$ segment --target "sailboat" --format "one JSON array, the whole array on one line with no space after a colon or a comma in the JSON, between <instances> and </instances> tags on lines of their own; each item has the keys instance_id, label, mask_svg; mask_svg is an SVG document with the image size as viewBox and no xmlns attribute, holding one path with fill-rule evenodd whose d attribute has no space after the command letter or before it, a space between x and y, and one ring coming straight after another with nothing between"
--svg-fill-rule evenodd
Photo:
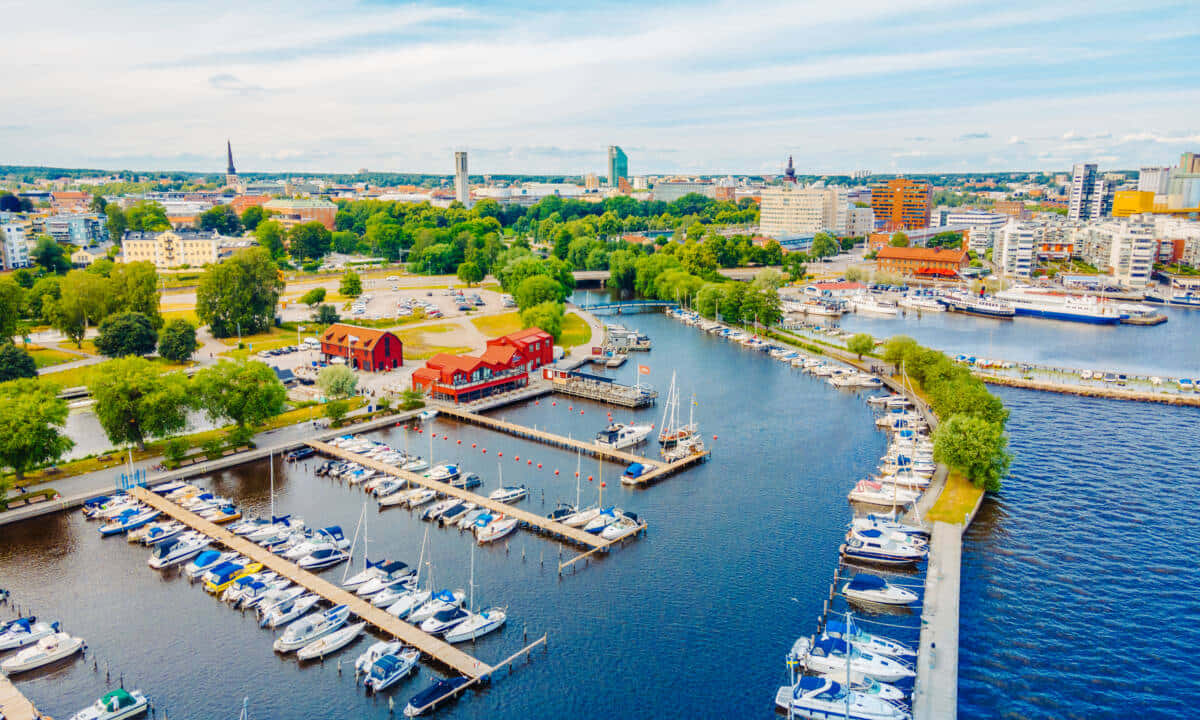
<instances>
[{"instance_id":1,"label":"sailboat","mask_svg":"<svg viewBox=\"0 0 1200 720\"><path fill-rule=\"evenodd\" d=\"M696 434L697 430L695 423L690 419L687 425L679 426L678 421L678 389L676 383L676 373L673 371L671 384L668 391L668 397L660 424L660 431L658 437L658 441L663 448L670 448L689 439Z\"/></svg>"},{"instance_id":2,"label":"sailboat","mask_svg":"<svg viewBox=\"0 0 1200 720\"><path fill-rule=\"evenodd\" d=\"M561 519L562 523L570 527L583 527L587 525L597 518L602 513L602 508L599 500L596 505L589 508L579 510ZM579 507L580 501L579 495L580 489L580 480L581 474L577 468L577 500L576 507ZM602 481L599 493L602 500ZM600 465L602 469L602 460Z\"/></svg>"},{"instance_id":3,"label":"sailboat","mask_svg":"<svg viewBox=\"0 0 1200 720\"><path fill-rule=\"evenodd\" d=\"M470 600L466 618L444 634L444 639L450 643L455 643L478 638L500 628L506 622L506 613L503 608L495 607L476 612L474 608L474 584L475 546L472 544L471 557L470 590Z\"/></svg>"},{"instance_id":4,"label":"sailboat","mask_svg":"<svg viewBox=\"0 0 1200 720\"><path fill-rule=\"evenodd\" d=\"M387 605L385 611L394 616L403 619L430 599L432 592L432 585L431 570L427 571L427 589L421 589L419 582L419 569L429 563L426 559L426 551L430 529L427 525L423 540L413 587L408 590L399 593L394 599L391 604Z\"/></svg>"}]
</instances>

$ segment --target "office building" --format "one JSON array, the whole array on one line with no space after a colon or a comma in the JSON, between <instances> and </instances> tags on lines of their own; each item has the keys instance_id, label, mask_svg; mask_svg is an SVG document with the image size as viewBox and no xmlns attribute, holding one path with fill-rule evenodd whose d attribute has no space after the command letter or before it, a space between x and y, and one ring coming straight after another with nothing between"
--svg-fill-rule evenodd
<instances>
[{"instance_id":1,"label":"office building","mask_svg":"<svg viewBox=\"0 0 1200 720\"><path fill-rule=\"evenodd\" d=\"M875 219L873 210L869 207L848 206L847 211L847 222L845 234L851 237L866 237L874 230L875 224Z\"/></svg>"},{"instance_id":2,"label":"office building","mask_svg":"<svg viewBox=\"0 0 1200 720\"><path fill-rule=\"evenodd\" d=\"M764 188L761 193L760 218L759 232L763 235L782 240L814 235L823 230L840 236L846 232L848 209L846 188L818 184L806 187L790 182L785 182L781 185Z\"/></svg>"},{"instance_id":3,"label":"office building","mask_svg":"<svg viewBox=\"0 0 1200 720\"><path fill-rule=\"evenodd\" d=\"M1142 167L1139 171L1138 184L1137 191L1151 193L1157 195L1165 195L1167 192L1171 171L1171 167Z\"/></svg>"},{"instance_id":4,"label":"office building","mask_svg":"<svg viewBox=\"0 0 1200 720\"><path fill-rule=\"evenodd\" d=\"M629 176L628 165L628 158L622 149L618 146L608 146L608 183L610 187L615 188L619 187L621 178L628 180Z\"/></svg>"},{"instance_id":5,"label":"office building","mask_svg":"<svg viewBox=\"0 0 1200 720\"><path fill-rule=\"evenodd\" d=\"M0 223L0 269L9 270L26 267L30 265L28 244L23 225L13 222Z\"/></svg>"},{"instance_id":6,"label":"office building","mask_svg":"<svg viewBox=\"0 0 1200 720\"><path fill-rule=\"evenodd\" d=\"M454 189L455 187L455 199L466 207L470 207L471 203L469 185L469 178L467 152L463 151L456 151L454 154L455 166Z\"/></svg>"},{"instance_id":7,"label":"office building","mask_svg":"<svg viewBox=\"0 0 1200 720\"><path fill-rule=\"evenodd\" d=\"M67 243L78 246L86 246L101 243L107 239L107 231L104 219L97 215L80 213L51 216L44 221L44 231L53 238L56 242Z\"/></svg>"},{"instance_id":8,"label":"office building","mask_svg":"<svg viewBox=\"0 0 1200 720\"><path fill-rule=\"evenodd\" d=\"M656 183L653 188L653 195L655 200L669 203L689 194L696 193L711 198L715 198L715 184L708 182L674 181Z\"/></svg>"},{"instance_id":9,"label":"office building","mask_svg":"<svg viewBox=\"0 0 1200 720\"><path fill-rule=\"evenodd\" d=\"M885 231L914 230L928 227L931 213L931 187L928 182L898 178L872 187L871 205L877 227Z\"/></svg>"},{"instance_id":10,"label":"office building","mask_svg":"<svg viewBox=\"0 0 1200 720\"><path fill-rule=\"evenodd\" d=\"M1083 260L1110 274L1116 283L1129 288L1140 289L1150 283L1154 263L1158 250L1154 224L1140 220L1108 220L1101 222L1089 223L1076 229L1074 235L1077 251Z\"/></svg>"},{"instance_id":11,"label":"office building","mask_svg":"<svg viewBox=\"0 0 1200 720\"><path fill-rule=\"evenodd\" d=\"M1035 262L1035 245L1041 233L1041 226L1035 223L1011 220L997 232L992 257L993 261L1003 276L1027 279L1031 277Z\"/></svg>"},{"instance_id":12,"label":"office building","mask_svg":"<svg viewBox=\"0 0 1200 720\"><path fill-rule=\"evenodd\" d=\"M221 245L234 240L212 232L193 229L182 229L159 232L127 231L122 241L122 262L151 262L159 269L177 268L182 266L199 267L217 262Z\"/></svg>"},{"instance_id":13,"label":"office building","mask_svg":"<svg viewBox=\"0 0 1200 720\"><path fill-rule=\"evenodd\" d=\"M970 211L951 210L946 214L945 225L968 228L968 249L982 254L994 246L996 235L1011 219L1008 215L996 212Z\"/></svg>"},{"instance_id":14,"label":"office building","mask_svg":"<svg viewBox=\"0 0 1200 720\"><path fill-rule=\"evenodd\" d=\"M1181 157L1179 167L1172 170L1169 176L1166 203L1168 210L1185 210L1200 208L1200 155L1192 153L1184 153Z\"/></svg>"},{"instance_id":15,"label":"office building","mask_svg":"<svg viewBox=\"0 0 1200 720\"><path fill-rule=\"evenodd\" d=\"M279 222L286 228L314 221L319 222L331 231L336 228L334 223L337 210L337 205L327 200L321 199L304 199L278 198L263 203L262 207L275 213L271 219Z\"/></svg>"},{"instance_id":16,"label":"office building","mask_svg":"<svg viewBox=\"0 0 1200 720\"><path fill-rule=\"evenodd\" d=\"M1099 177L1096 163L1081 163L1073 166L1072 177L1068 202L1068 220L1098 220L1111 215L1114 186Z\"/></svg>"},{"instance_id":17,"label":"office building","mask_svg":"<svg viewBox=\"0 0 1200 720\"><path fill-rule=\"evenodd\" d=\"M599 190L600 185L598 176L594 173L587 173L584 177L584 185L585 191L594 192Z\"/></svg>"}]
</instances>

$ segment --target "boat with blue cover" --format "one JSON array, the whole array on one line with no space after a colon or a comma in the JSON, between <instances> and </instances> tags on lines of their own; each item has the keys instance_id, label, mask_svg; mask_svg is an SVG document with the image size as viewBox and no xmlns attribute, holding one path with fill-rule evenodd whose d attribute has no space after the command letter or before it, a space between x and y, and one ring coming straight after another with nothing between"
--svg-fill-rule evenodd
<instances>
[{"instance_id":1,"label":"boat with blue cover","mask_svg":"<svg viewBox=\"0 0 1200 720\"><path fill-rule=\"evenodd\" d=\"M849 655L849 672L861 673L881 681L890 683L916 676L913 669L896 658L873 654L850 644L842 639L825 636L814 642L807 637L801 637L794 644L789 654L789 660L797 661L812 671L825 674L845 674L847 670L847 656Z\"/></svg>"},{"instance_id":2,"label":"boat with blue cover","mask_svg":"<svg viewBox=\"0 0 1200 720\"><path fill-rule=\"evenodd\" d=\"M187 566L184 571L184 574L193 579L200 577L221 563L227 562L237 557L237 553L230 551L223 552L216 550L205 550L198 554Z\"/></svg>"},{"instance_id":3,"label":"boat with blue cover","mask_svg":"<svg viewBox=\"0 0 1200 720\"><path fill-rule=\"evenodd\" d=\"M349 618L350 614L349 608L344 605L338 605L323 612L311 614L291 624L285 632L274 642L274 649L279 652L286 653L302 648L327 635L341 628Z\"/></svg>"},{"instance_id":4,"label":"boat with blue cover","mask_svg":"<svg viewBox=\"0 0 1200 720\"><path fill-rule=\"evenodd\" d=\"M919 598L914 592L890 583L881 577L865 573L858 573L842 587L842 593L848 600L889 605L909 605L916 602Z\"/></svg>"},{"instance_id":5,"label":"boat with blue cover","mask_svg":"<svg viewBox=\"0 0 1200 720\"><path fill-rule=\"evenodd\" d=\"M297 564L300 568L308 570L317 570L324 569L348 560L350 555L343 550L330 547L322 547L297 560Z\"/></svg>"},{"instance_id":6,"label":"boat with blue cover","mask_svg":"<svg viewBox=\"0 0 1200 720\"><path fill-rule=\"evenodd\" d=\"M389 588L410 582L417 572L402 561L391 561L376 567L378 573L374 577L361 584L356 591L356 594L362 597L369 597Z\"/></svg>"},{"instance_id":7,"label":"boat with blue cover","mask_svg":"<svg viewBox=\"0 0 1200 720\"><path fill-rule=\"evenodd\" d=\"M5 624L0 631L0 651L20 648L34 643L45 637L52 635L58 631L58 623L37 622L35 615L15 619Z\"/></svg>"},{"instance_id":8,"label":"boat with blue cover","mask_svg":"<svg viewBox=\"0 0 1200 720\"><path fill-rule=\"evenodd\" d=\"M151 522L161 514L157 509L137 507L124 510L114 518L98 529L99 533L103 536L110 536L124 533L141 527Z\"/></svg>"},{"instance_id":9,"label":"boat with blue cover","mask_svg":"<svg viewBox=\"0 0 1200 720\"><path fill-rule=\"evenodd\" d=\"M887 536L882 531L875 529L869 529L860 531L851 530L846 541L839 550L845 559L886 565L903 565L916 563L924 559L928 553L927 547Z\"/></svg>"},{"instance_id":10,"label":"boat with blue cover","mask_svg":"<svg viewBox=\"0 0 1200 720\"><path fill-rule=\"evenodd\" d=\"M390 687L410 673L416 666L421 655L415 648L395 650L376 659L367 669L364 685L370 693L378 693Z\"/></svg>"},{"instance_id":11,"label":"boat with blue cover","mask_svg":"<svg viewBox=\"0 0 1200 720\"><path fill-rule=\"evenodd\" d=\"M404 709L405 716L414 717L424 713L432 704L458 689L469 682L468 677L456 676L448 679L440 679L412 697Z\"/></svg>"},{"instance_id":12,"label":"boat with blue cover","mask_svg":"<svg viewBox=\"0 0 1200 720\"><path fill-rule=\"evenodd\" d=\"M412 624L418 624L444 610L460 607L467 596L463 590L451 591L447 588L433 593L430 599L410 613L408 619Z\"/></svg>"},{"instance_id":13,"label":"boat with blue cover","mask_svg":"<svg viewBox=\"0 0 1200 720\"><path fill-rule=\"evenodd\" d=\"M183 563L197 557L209 548L209 539L198 533L185 533L179 536L164 541L155 545L147 561L150 567L156 569L162 569Z\"/></svg>"},{"instance_id":14,"label":"boat with blue cover","mask_svg":"<svg viewBox=\"0 0 1200 720\"><path fill-rule=\"evenodd\" d=\"M805 676L800 678L796 685L779 687L775 703L791 717L810 718L820 720L911 720L912 715L899 705L876 696L850 690L843 684L824 677Z\"/></svg>"},{"instance_id":15,"label":"boat with blue cover","mask_svg":"<svg viewBox=\"0 0 1200 720\"><path fill-rule=\"evenodd\" d=\"M848 638L854 646L871 653L879 654L906 660L915 660L917 656L916 650L909 645L892 639L864 631L851 619L847 622L831 618L826 624L825 635L831 637L844 640Z\"/></svg>"}]
</instances>

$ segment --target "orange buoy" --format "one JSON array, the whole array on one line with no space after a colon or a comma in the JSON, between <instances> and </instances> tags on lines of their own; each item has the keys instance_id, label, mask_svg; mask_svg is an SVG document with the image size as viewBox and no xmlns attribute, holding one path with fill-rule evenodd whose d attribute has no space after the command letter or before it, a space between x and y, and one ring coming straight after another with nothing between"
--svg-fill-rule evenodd
<instances>
[{"instance_id":1,"label":"orange buoy","mask_svg":"<svg viewBox=\"0 0 1200 720\"><path fill-rule=\"evenodd\" d=\"M589 482L592 482L594 477L589 475L588 478Z\"/></svg>"},{"instance_id":2,"label":"orange buoy","mask_svg":"<svg viewBox=\"0 0 1200 720\"><path fill-rule=\"evenodd\" d=\"M471 446L472 448L476 448L477 444L478 443L472 443Z\"/></svg>"},{"instance_id":3,"label":"orange buoy","mask_svg":"<svg viewBox=\"0 0 1200 720\"><path fill-rule=\"evenodd\" d=\"M575 474L576 477L580 477L580 472L578 471L576 471Z\"/></svg>"}]
</instances>

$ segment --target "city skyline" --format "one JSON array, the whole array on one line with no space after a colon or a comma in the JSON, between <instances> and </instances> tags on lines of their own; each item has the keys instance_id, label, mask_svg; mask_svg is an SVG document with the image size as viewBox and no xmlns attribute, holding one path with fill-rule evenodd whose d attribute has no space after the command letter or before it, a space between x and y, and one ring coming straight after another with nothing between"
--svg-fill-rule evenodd
<instances>
[{"instance_id":1,"label":"city skyline","mask_svg":"<svg viewBox=\"0 0 1200 720\"><path fill-rule=\"evenodd\" d=\"M9 106L22 109L0 124L0 164L220 172L226 137L235 138L242 172L352 172L361 169L452 174L454 149L468 149L477 173L572 174L605 171L609 144L623 147L641 173L779 173L789 153L802 173L845 174L862 167L881 173L1064 170L1081 161L1116 170L1164 164L1200 143L1200 74L1199 11L1186 2L1048 7L1024 3L1000 9L927 0L904 5L869 1L847 8L766 3L750 9L727 3L644 5L617 3L580 10L552 6L504 5L213 6L165 8L135 0L117 7L75 9L65 18L47 16L42 6L21 3L8 10L16 32L0 55L10 69ZM73 39L50 56L41 50L65 32Z\"/></svg>"}]
</instances>

